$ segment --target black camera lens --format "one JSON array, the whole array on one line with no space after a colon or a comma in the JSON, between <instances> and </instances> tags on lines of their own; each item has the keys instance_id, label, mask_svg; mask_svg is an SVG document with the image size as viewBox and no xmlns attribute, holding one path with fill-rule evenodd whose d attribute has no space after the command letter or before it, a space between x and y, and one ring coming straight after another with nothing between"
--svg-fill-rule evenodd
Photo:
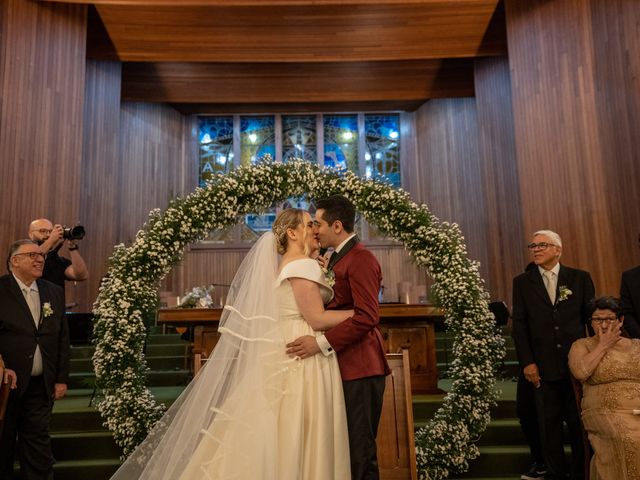
<instances>
[{"instance_id":1,"label":"black camera lens","mask_svg":"<svg viewBox=\"0 0 640 480\"><path fill-rule=\"evenodd\" d=\"M85 228L81 225L77 225L74 227L63 227L63 239L74 240L80 240L84 238L85 234Z\"/></svg>"}]
</instances>

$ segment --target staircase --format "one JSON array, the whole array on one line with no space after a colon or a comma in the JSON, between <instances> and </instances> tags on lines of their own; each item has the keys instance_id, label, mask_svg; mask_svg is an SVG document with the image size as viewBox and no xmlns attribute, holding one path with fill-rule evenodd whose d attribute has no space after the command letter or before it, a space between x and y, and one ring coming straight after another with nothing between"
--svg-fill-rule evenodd
<instances>
[{"instance_id":1,"label":"staircase","mask_svg":"<svg viewBox=\"0 0 640 480\"><path fill-rule=\"evenodd\" d=\"M115 444L109 431L103 426L98 413L89 403L93 392L92 386L94 377L92 370L91 358L93 346L72 347L71 376L67 397L55 404L51 427L54 455L57 460L55 467L55 480L107 480L119 466L120 450ZM493 479L519 479L520 473L526 470L530 462L529 454L515 414L515 399L516 383L510 380L517 372L517 364L511 339L507 338L508 355L504 363L503 374L505 380L499 382L498 388L502 391L501 398L493 412L491 424L478 443L482 456L472 463L470 471L458 478L470 480ZM149 376L149 383L156 399L168 405L175 400L190 379L185 352L189 345L176 334L164 334L156 333L149 336L147 348L147 360L152 371ZM420 428L431 418L441 402L442 396L417 395L413 397L415 426ZM445 333L439 333L437 339L437 358L439 371L445 378L448 363L451 359L451 338ZM440 382L440 387L447 391L451 382L444 378Z\"/></svg>"},{"instance_id":2,"label":"staircase","mask_svg":"<svg viewBox=\"0 0 640 480\"><path fill-rule=\"evenodd\" d=\"M56 402L53 411L51 430L54 457L58 460L53 470L56 480L99 480L108 479L117 469L120 464L121 450L116 446L111 434L102 424L100 416L95 407L90 405L95 377L91 361L94 348L90 346L74 346L71 350L71 370L68 393L64 399ZM187 368L189 359L184 356L188 349L188 343L184 341L176 334L165 335L157 333L150 335L147 344L147 360L151 371L149 375L149 384L156 399L168 405L175 400L192 376Z\"/></svg>"}]
</instances>

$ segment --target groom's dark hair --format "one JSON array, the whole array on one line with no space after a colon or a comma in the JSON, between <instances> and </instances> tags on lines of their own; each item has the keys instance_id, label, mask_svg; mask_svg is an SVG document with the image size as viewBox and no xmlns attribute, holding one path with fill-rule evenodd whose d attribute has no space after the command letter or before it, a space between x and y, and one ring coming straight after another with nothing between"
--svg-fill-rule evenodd
<instances>
[{"instance_id":1,"label":"groom's dark hair","mask_svg":"<svg viewBox=\"0 0 640 480\"><path fill-rule=\"evenodd\" d=\"M323 219L330 225L339 220L347 233L353 233L355 222L355 207L347 198L341 195L334 195L321 199L320 199L315 202L316 209L324 209Z\"/></svg>"}]
</instances>

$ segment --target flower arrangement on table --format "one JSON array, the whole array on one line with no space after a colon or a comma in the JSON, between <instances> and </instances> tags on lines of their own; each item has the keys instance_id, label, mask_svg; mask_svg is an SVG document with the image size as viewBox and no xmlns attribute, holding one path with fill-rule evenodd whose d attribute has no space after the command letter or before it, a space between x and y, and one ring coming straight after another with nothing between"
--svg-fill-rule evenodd
<instances>
[{"instance_id":1,"label":"flower arrangement on table","mask_svg":"<svg viewBox=\"0 0 640 480\"><path fill-rule=\"evenodd\" d=\"M212 285L207 286L196 286L190 291L186 292L184 297L182 297L178 305L178 308L211 308L215 305L212 299L214 291L214 286Z\"/></svg>"}]
</instances>

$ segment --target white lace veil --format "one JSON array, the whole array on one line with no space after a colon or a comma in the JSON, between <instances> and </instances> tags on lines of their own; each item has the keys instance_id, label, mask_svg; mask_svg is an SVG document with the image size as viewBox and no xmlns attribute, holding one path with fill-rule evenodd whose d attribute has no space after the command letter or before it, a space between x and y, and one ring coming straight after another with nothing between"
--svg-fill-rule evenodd
<instances>
[{"instance_id":1,"label":"white lace veil","mask_svg":"<svg viewBox=\"0 0 640 480\"><path fill-rule=\"evenodd\" d=\"M275 468L278 442L276 425L282 389L283 374L291 363L285 352L285 342L278 325L278 301L275 289L279 258L276 249L274 235L270 232L263 235L246 256L234 278L220 323L221 338L205 365L150 433L112 478L126 480L138 479L169 480L184 478L275 478L276 472L271 477L268 470ZM234 461L225 462L232 450ZM241 461L244 451L248 461ZM234 428L225 428L232 423Z\"/></svg>"}]
</instances>

